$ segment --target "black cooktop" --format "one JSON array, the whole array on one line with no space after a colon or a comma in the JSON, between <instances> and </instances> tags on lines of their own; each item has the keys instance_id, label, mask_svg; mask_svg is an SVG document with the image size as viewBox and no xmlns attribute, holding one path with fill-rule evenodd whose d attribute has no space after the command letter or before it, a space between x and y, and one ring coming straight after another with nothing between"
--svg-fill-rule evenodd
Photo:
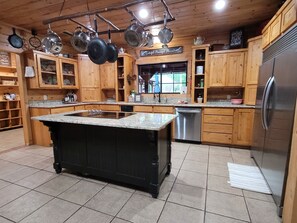
<instances>
[{"instance_id":1,"label":"black cooktop","mask_svg":"<svg viewBox=\"0 0 297 223\"><path fill-rule=\"evenodd\" d=\"M71 114L65 115L68 116L75 116L82 117L99 118L117 119L119 119L130 116L136 113L126 112L110 112L98 110L89 110L91 111L82 112Z\"/></svg>"}]
</instances>

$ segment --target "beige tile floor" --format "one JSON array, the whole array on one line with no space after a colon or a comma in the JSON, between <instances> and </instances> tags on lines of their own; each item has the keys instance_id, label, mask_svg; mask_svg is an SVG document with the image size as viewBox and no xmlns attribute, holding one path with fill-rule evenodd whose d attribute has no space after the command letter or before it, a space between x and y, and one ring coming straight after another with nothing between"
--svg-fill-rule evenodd
<instances>
[{"instance_id":1,"label":"beige tile floor","mask_svg":"<svg viewBox=\"0 0 297 223\"><path fill-rule=\"evenodd\" d=\"M52 149L38 146L30 146L8 151L0 154L0 223L13 222L41 223L46 222L89 223L125 223L129 222L140 223L240 223L250 222L257 223L277 223L282 221L276 216L276 208L271 196L230 187L228 183L228 175L227 162L234 162L254 165L254 161L250 159L249 151L224 147L219 147L178 143L172 143L172 156L173 168L171 173L162 184L158 199L154 199L147 193L71 174L64 171L59 175L55 174L52 167Z\"/></svg>"},{"instance_id":2,"label":"beige tile floor","mask_svg":"<svg viewBox=\"0 0 297 223\"><path fill-rule=\"evenodd\" d=\"M18 147L23 146L25 145L24 138L23 128L18 128L16 129L15 129L3 131L0 132L0 153L3 151L9 150L9 149Z\"/></svg>"}]
</instances>

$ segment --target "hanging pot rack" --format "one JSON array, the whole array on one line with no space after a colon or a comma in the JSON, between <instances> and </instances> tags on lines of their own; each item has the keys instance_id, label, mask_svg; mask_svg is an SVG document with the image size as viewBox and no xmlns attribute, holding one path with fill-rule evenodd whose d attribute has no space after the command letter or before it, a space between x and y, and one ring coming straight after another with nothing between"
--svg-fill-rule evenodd
<instances>
[{"instance_id":1,"label":"hanging pot rack","mask_svg":"<svg viewBox=\"0 0 297 223\"><path fill-rule=\"evenodd\" d=\"M132 16L133 20L135 20L141 25L145 28L146 27L148 27L156 25L160 25L164 23L164 21L162 20L144 24L144 23L141 22L133 12L129 10L129 7L139 4L147 2L160 1L162 4L167 13L168 17L167 19L167 23L174 21L175 21L175 19L172 15L167 4L166 4L165 0L140 0L128 3L118 6L109 7L102 9L76 13L68 15L55 17L55 18L48 19L43 21L43 24L46 25L56 22L66 20L68 20L80 26L93 33L95 33L95 30L73 19L80 17L94 15L112 27L113 29L110 30L111 33L120 33L125 32L126 28L122 29L113 24L111 21L103 17L100 13L104 13L116 10L124 10L130 14ZM99 35L108 34L108 30L104 31L102 31L98 33Z\"/></svg>"}]
</instances>

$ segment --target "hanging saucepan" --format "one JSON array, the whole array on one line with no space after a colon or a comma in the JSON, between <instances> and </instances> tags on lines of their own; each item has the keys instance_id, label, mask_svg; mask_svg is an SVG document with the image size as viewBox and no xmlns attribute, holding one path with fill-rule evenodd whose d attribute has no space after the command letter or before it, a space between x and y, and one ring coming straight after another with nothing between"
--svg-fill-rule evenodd
<instances>
[{"instance_id":1,"label":"hanging saucepan","mask_svg":"<svg viewBox=\"0 0 297 223\"><path fill-rule=\"evenodd\" d=\"M118 50L116 46L114 45L116 44L111 43L111 32L112 31L108 30L108 37L107 52L107 61L111 63L115 62L117 60L118 56Z\"/></svg>"},{"instance_id":2,"label":"hanging saucepan","mask_svg":"<svg viewBox=\"0 0 297 223\"><path fill-rule=\"evenodd\" d=\"M42 39L42 46L45 51L45 52L49 52L55 54L59 54L61 51L63 47L62 41L60 37L54 32L51 29L49 24L48 32L47 30L47 35L46 37Z\"/></svg>"},{"instance_id":3,"label":"hanging saucepan","mask_svg":"<svg viewBox=\"0 0 297 223\"><path fill-rule=\"evenodd\" d=\"M83 32L81 27L77 27L70 41L74 49L82 53L87 51L89 42L90 42L90 38L88 34L84 32Z\"/></svg>"},{"instance_id":4,"label":"hanging saucepan","mask_svg":"<svg viewBox=\"0 0 297 223\"><path fill-rule=\"evenodd\" d=\"M12 28L13 32L13 34L11 35L9 35L8 40L11 46L15 48L22 48L23 46L23 41L21 37L16 34L15 29L16 28Z\"/></svg>"},{"instance_id":5,"label":"hanging saucepan","mask_svg":"<svg viewBox=\"0 0 297 223\"><path fill-rule=\"evenodd\" d=\"M151 33L147 32L147 36L146 39L147 39L145 47L153 47L153 35Z\"/></svg>"},{"instance_id":6,"label":"hanging saucepan","mask_svg":"<svg viewBox=\"0 0 297 223\"><path fill-rule=\"evenodd\" d=\"M173 33L170 29L166 27L167 21L167 13L165 13L164 16L164 28L159 31L158 36L160 40L161 43L165 44L165 45L171 41L173 37Z\"/></svg>"},{"instance_id":7,"label":"hanging saucepan","mask_svg":"<svg viewBox=\"0 0 297 223\"><path fill-rule=\"evenodd\" d=\"M36 37L37 33L36 30L32 29L31 32L33 36L29 39L29 43L31 47L32 46L34 49L38 49L41 45L41 42L39 38Z\"/></svg>"},{"instance_id":8,"label":"hanging saucepan","mask_svg":"<svg viewBox=\"0 0 297 223\"><path fill-rule=\"evenodd\" d=\"M144 36L145 32L142 26L141 26L136 23L132 23L125 31L124 36L126 41L129 45L133 47L137 47L141 46L142 43L143 45Z\"/></svg>"},{"instance_id":9,"label":"hanging saucepan","mask_svg":"<svg viewBox=\"0 0 297 223\"><path fill-rule=\"evenodd\" d=\"M104 40L103 40L98 37L97 24L96 18L94 18L94 22L96 34L95 37L92 38L88 45L88 47L87 52L89 57L92 62L99 65L105 63L107 60L107 45Z\"/></svg>"}]
</instances>

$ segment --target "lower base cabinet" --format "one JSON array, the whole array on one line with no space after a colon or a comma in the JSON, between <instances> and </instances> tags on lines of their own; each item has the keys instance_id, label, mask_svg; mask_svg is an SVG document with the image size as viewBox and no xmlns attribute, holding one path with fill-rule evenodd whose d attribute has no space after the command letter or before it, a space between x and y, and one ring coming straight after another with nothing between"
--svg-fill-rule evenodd
<instances>
[{"instance_id":1,"label":"lower base cabinet","mask_svg":"<svg viewBox=\"0 0 297 223\"><path fill-rule=\"evenodd\" d=\"M210 108L204 108L203 111L202 136L202 142L212 143L217 144L224 144L240 146L251 146L252 137L252 133L254 113L254 109L232 109L228 108L224 109Z\"/></svg>"}]
</instances>

